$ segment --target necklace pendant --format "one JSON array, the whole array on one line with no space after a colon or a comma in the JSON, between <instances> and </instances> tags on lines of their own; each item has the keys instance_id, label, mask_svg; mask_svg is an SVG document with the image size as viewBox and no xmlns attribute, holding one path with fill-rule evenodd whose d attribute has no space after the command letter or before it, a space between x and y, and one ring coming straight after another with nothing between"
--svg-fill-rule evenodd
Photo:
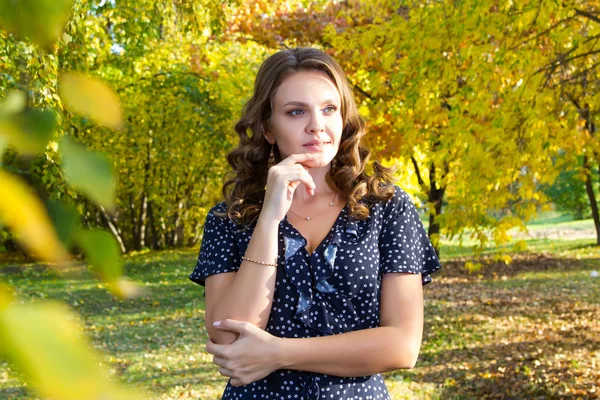
<instances>
[{"instance_id":1,"label":"necklace pendant","mask_svg":"<svg viewBox=\"0 0 600 400\"><path fill-rule=\"evenodd\" d=\"M305 219L308 221L312 220L311 219L311 217L306 217Z\"/></svg>"}]
</instances>

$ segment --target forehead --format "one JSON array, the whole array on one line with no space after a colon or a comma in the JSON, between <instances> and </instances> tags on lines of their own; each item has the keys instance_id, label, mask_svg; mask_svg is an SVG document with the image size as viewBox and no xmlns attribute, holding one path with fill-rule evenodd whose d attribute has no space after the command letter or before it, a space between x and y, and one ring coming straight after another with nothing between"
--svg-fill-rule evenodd
<instances>
[{"instance_id":1,"label":"forehead","mask_svg":"<svg viewBox=\"0 0 600 400\"><path fill-rule=\"evenodd\" d=\"M329 76L325 72L319 71L301 71L292 74L286 77L277 89L273 99L275 104L283 104L288 101L294 100L308 103L321 101L326 99L340 101L340 95L336 86Z\"/></svg>"}]
</instances>

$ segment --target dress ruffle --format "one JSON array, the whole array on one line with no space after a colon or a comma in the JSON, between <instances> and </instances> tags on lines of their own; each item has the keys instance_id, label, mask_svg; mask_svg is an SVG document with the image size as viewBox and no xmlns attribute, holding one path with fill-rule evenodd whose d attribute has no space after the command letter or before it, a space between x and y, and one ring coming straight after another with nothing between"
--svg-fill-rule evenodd
<instances>
[{"instance_id":1,"label":"dress ruffle","mask_svg":"<svg viewBox=\"0 0 600 400\"><path fill-rule=\"evenodd\" d=\"M332 327L340 328L346 326L348 331L355 330L361 325L359 317L350 299L332 286L328 280L333 274L335 266L336 257L339 247L357 245L359 235L357 222L346 213L344 208L340 217L342 221L336 220L335 227L323 241L326 245L323 255L326 262L313 269L314 277L308 263L304 262L298 258L307 256L305 251L306 239L293 228L283 235L285 248L285 269L288 279L297 289L299 296L294 316L298 320L313 329L327 335L338 333L333 331ZM323 246L319 246L318 250Z\"/></svg>"}]
</instances>

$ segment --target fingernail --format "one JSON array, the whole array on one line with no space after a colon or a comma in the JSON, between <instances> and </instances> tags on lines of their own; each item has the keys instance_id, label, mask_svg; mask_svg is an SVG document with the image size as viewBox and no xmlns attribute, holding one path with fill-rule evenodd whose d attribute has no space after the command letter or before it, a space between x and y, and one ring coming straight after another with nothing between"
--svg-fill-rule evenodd
<instances>
[{"instance_id":1,"label":"fingernail","mask_svg":"<svg viewBox=\"0 0 600 400\"><path fill-rule=\"evenodd\" d=\"M220 326L221 322L222 321L215 321L213 324L213 326Z\"/></svg>"}]
</instances>

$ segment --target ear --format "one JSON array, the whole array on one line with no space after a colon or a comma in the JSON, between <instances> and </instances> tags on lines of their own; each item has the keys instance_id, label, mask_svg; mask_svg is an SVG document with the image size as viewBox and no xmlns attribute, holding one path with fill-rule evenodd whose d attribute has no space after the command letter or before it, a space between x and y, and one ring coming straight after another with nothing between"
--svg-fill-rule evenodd
<instances>
[{"instance_id":1,"label":"ear","mask_svg":"<svg viewBox=\"0 0 600 400\"><path fill-rule=\"evenodd\" d=\"M268 143L272 145L276 142L274 137L271 132L268 131L266 125L263 125L263 132L264 136Z\"/></svg>"}]
</instances>

